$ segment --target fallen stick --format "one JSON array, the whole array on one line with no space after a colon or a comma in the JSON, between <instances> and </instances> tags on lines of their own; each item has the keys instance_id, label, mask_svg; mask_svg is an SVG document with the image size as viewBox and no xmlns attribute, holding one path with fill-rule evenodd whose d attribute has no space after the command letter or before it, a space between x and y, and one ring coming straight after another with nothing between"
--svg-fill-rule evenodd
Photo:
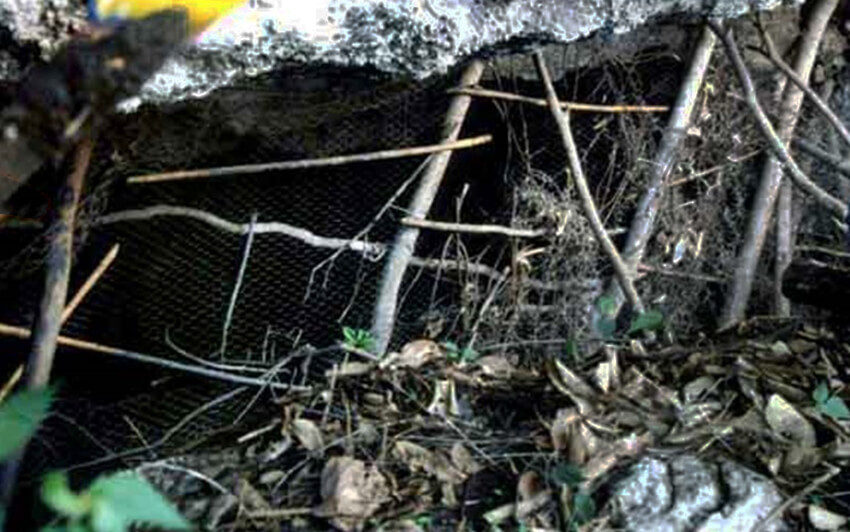
<instances>
[{"instance_id":1,"label":"fallen stick","mask_svg":"<svg viewBox=\"0 0 850 532\"><path fill-rule=\"evenodd\" d=\"M636 268L643 258L664 196L666 183L675 166L682 142L691 123L691 117L707 71L715 45L716 40L712 32L707 28L703 28L700 39L694 51L688 71L680 87L677 98L665 129L658 151L653 160L647 185L639 201L622 255L630 274L634 275ZM623 302L624 295L618 284L614 284L609 291L618 311Z\"/></svg>"},{"instance_id":2,"label":"fallen stick","mask_svg":"<svg viewBox=\"0 0 850 532\"><path fill-rule=\"evenodd\" d=\"M83 181L89 165L94 145L93 138L84 138L76 149L73 170L60 190L55 222L47 253L45 286L32 334L32 349L26 367L26 383L28 388L38 388L48 385L67 296L73 249L73 237L76 213Z\"/></svg>"},{"instance_id":3,"label":"fallen stick","mask_svg":"<svg viewBox=\"0 0 850 532\"><path fill-rule=\"evenodd\" d=\"M496 234L510 237L527 238L533 238L542 237L553 233L545 229L521 229L489 224L471 224L443 222L406 217L401 220L401 224L405 226L439 231L467 233L472 234Z\"/></svg>"},{"instance_id":4,"label":"fallen stick","mask_svg":"<svg viewBox=\"0 0 850 532\"><path fill-rule=\"evenodd\" d=\"M378 355L385 353L390 342L395 322L398 303L398 296L404 276L414 252L420 230L413 227L402 227L399 231L387 262L376 300L373 313L372 332L375 339L375 350ZM444 149L430 160L407 211L411 217L425 219L436 196L452 154L452 148ZM458 137L471 102L471 97L464 95L456 95L450 104L443 127L443 137L441 146L451 146ZM462 87L478 84L483 72L484 64L479 60L473 60L465 69L460 82Z\"/></svg>"},{"instance_id":5,"label":"fallen stick","mask_svg":"<svg viewBox=\"0 0 850 532\"><path fill-rule=\"evenodd\" d=\"M166 216L190 218L205 223L223 231L239 235L247 235L252 231L250 223L238 223L227 220L209 212L202 210L188 207L165 205L156 205L144 208L122 211L102 216L93 222L94 225L107 225L121 222L149 220L153 218ZM384 246L356 240L326 237L319 236L308 230L280 222L259 222L253 225L253 234L283 234L313 247L334 249L345 248L358 252L380 256L384 251Z\"/></svg>"},{"instance_id":6,"label":"fallen stick","mask_svg":"<svg viewBox=\"0 0 850 532\"><path fill-rule=\"evenodd\" d=\"M773 42L765 32L765 41L766 51L758 48L751 47L749 48L766 57L808 98L833 127L842 139L846 146L850 147L850 132L843 123L827 104L809 85L807 81L808 75L800 75L797 68L793 68L783 61L776 50ZM829 5L823 6L819 4L819 9L829 10ZM827 0L831 2L834 0Z\"/></svg>"},{"instance_id":7,"label":"fallen stick","mask_svg":"<svg viewBox=\"0 0 850 532\"><path fill-rule=\"evenodd\" d=\"M850 177L850 160L844 159L838 155L822 149L813 143L800 138L795 137L792 141L793 145L812 157L836 170L845 178Z\"/></svg>"},{"instance_id":8,"label":"fallen stick","mask_svg":"<svg viewBox=\"0 0 850 532\"><path fill-rule=\"evenodd\" d=\"M603 225L584 175L579 154L573 139L567 115L559 108L556 93L544 61L542 53L538 50L534 54L534 59L538 72L547 94L547 99L551 113L557 123L569 161L570 167L581 201L584 212L588 219L596 239L611 262L614 268L615 274L626 297L636 313L644 313L644 307L634 287L632 277L627 267L606 231Z\"/></svg>"},{"instance_id":9,"label":"fallen stick","mask_svg":"<svg viewBox=\"0 0 850 532\"><path fill-rule=\"evenodd\" d=\"M565 110L580 112L613 113L661 113L669 111L669 106L622 105L605 105L558 101L558 106ZM546 99L535 98L507 92L486 89L475 87L455 88L449 90L449 94L461 94L470 96L511 101L543 107L549 107Z\"/></svg>"},{"instance_id":10,"label":"fallen stick","mask_svg":"<svg viewBox=\"0 0 850 532\"><path fill-rule=\"evenodd\" d=\"M64 324L70 317L76 309L115 260L120 249L120 245L116 244L110 250L87 279L69 303L65 306L60 319L60 323Z\"/></svg>"},{"instance_id":11,"label":"fallen stick","mask_svg":"<svg viewBox=\"0 0 850 532\"><path fill-rule=\"evenodd\" d=\"M355 163L379 161L448 152L454 150L471 148L492 142L492 135L482 135L475 137L459 140L456 137L450 142L433 145L387 150L366 153L290 161L276 162L168 172L134 176L126 180L130 184L145 184L179 180L187 180L260 173L266 172L338 166Z\"/></svg>"},{"instance_id":12,"label":"fallen stick","mask_svg":"<svg viewBox=\"0 0 850 532\"><path fill-rule=\"evenodd\" d=\"M792 158L786 146L796 124L796 114L803 94L789 86L786 91L780 119L780 132L776 132L761 107L753 82L733 37L731 29L726 30L714 21L708 21L709 26L722 41L745 94L745 99L761 131L774 155L766 163L748 222L743 244L738 254L730 289L718 325L719 330L725 330L733 326L744 318L754 279L756 269L766 236L768 225L773 213L782 178L781 163L787 167L795 184L844 221L847 213L846 205L826 192L808 178ZM824 29L838 0L824 0L812 11L797 59L797 69L808 75Z\"/></svg>"},{"instance_id":13,"label":"fallen stick","mask_svg":"<svg viewBox=\"0 0 850 532\"><path fill-rule=\"evenodd\" d=\"M57 339L57 345L104 354L191 374L223 381L254 386L266 386L273 389L299 391L309 391L311 387L294 386L273 382L267 379L254 378L237 375L179 362L109 346L93 342L60 335ZM23 327L0 323L0 335L14 338L27 339L31 337L30 331Z\"/></svg>"},{"instance_id":14,"label":"fallen stick","mask_svg":"<svg viewBox=\"0 0 850 532\"><path fill-rule=\"evenodd\" d=\"M72 170L58 192L56 209L53 214L55 218L46 257L46 270L43 293L37 312L32 334L26 337L31 340L31 349L25 368L25 383L28 390L45 388L49 383L62 322L62 316L66 301L72 260L75 219L83 182L89 166L94 145L93 137L89 136L82 139L76 148ZM0 508L8 508L12 499L25 450L21 450L9 458L0 470Z\"/></svg>"},{"instance_id":15,"label":"fallen stick","mask_svg":"<svg viewBox=\"0 0 850 532\"><path fill-rule=\"evenodd\" d=\"M135 210L120 211L103 216L92 223L96 226L135 221L145 221L161 216L184 217L205 223L219 230L245 236L250 230L250 224L241 224L224 219L206 211L187 207L164 205L159 205ZM279 222L260 222L255 225L254 234L279 234L297 239L308 245L334 249L345 249L362 254L368 258L381 257L389 246L383 243L374 243L357 240L332 238L316 235L308 230ZM413 256L410 265L431 269L463 270L497 279L501 277L501 273L494 268L480 263L425 258ZM546 290L560 290L581 288L579 283L568 282L550 283L533 279L523 278L521 282L531 288Z\"/></svg>"},{"instance_id":16,"label":"fallen stick","mask_svg":"<svg viewBox=\"0 0 850 532\"><path fill-rule=\"evenodd\" d=\"M745 101L753 113L758 126L766 140L770 149L788 169L791 177L796 185L824 207L842 220L846 219L847 206L841 201L832 196L812 181L799 167L791 156L786 146L778 137L772 125L761 107L749 72L744 63L731 32L727 32L715 22L709 20L708 24L721 40L734 67L739 80L745 93Z\"/></svg>"}]
</instances>

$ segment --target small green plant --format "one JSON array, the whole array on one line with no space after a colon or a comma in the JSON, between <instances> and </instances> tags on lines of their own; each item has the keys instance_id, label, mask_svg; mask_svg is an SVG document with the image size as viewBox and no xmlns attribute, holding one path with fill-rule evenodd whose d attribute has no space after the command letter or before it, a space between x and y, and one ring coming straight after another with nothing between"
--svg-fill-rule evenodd
<instances>
[{"instance_id":1,"label":"small green plant","mask_svg":"<svg viewBox=\"0 0 850 532\"><path fill-rule=\"evenodd\" d=\"M49 388L30 390L15 394L0 403L0 462L4 461L22 448L35 433L38 427L46 416L49 410L53 395L53 390ZM0 531L5 530L5 509L0 506Z\"/></svg>"},{"instance_id":2,"label":"small green plant","mask_svg":"<svg viewBox=\"0 0 850 532\"><path fill-rule=\"evenodd\" d=\"M662 313L656 310L648 310L639 314L632 319L627 334L629 335L641 332L650 331L656 331L662 329L664 325L664 319Z\"/></svg>"},{"instance_id":3,"label":"small green plant","mask_svg":"<svg viewBox=\"0 0 850 532\"><path fill-rule=\"evenodd\" d=\"M133 525L140 524L175 531L191 530L191 526L164 497L157 492L144 478L131 473L117 473L100 476L83 492L75 493L70 490L66 476L62 473L51 473L46 476L41 487L42 501L58 515L55 523L43 528L41 532L128 532ZM16 393L0 404L0 461L5 460L22 449L35 433L49 411L54 395L53 388L44 388ZM0 531L4 530L4 509L0 507Z\"/></svg>"},{"instance_id":4,"label":"small green plant","mask_svg":"<svg viewBox=\"0 0 850 532\"><path fill-rule=\"evenodd\" d=\"M46 476L41 487L41 497L45 504L57 514L59 523L43 528L41 532L129 532L134 525L141 525L175 531L191 530L191 526L164 497L153 488L143 477L131 472L119 472L100 476L94 480L89 487L78 493L71 491L65 473L52 473Z\"/></svg>"},{"instance_id":5,"label":"small green plant","mask_svg":"<svg viewBox=\"0 0 850 532\"><path fill-rule=\"evenodd\" d=\"M375 346L375 339L370 330L347 327L343 327L343 345L349 348L365 351L372 351Z\"/></svg>"},{"instance_id":6,"label":"small green plant","mask_svg":"<svg viewBox=\"0 0 850 532\"><path fill-rule=\"evenodd\" d=\"M561 462L553 468L549 476L551 482L560 487L566 486L572 490L571 510L567 529L571 531L576 531L584 524L596 517L597 509L592 495L580 487L584 479L584 475L580 468L568 462Z\"/></svg>"},{"instance_id":7,"label":"small green plant","mask_svg":"<svg viewBox=\"0 0 850 532\"><path fill-rule=\"evenodd\" d=\"M813 392L812 396L815 403L816 410L823 415L830 417L836 420L850 420L850 411L843 399L836 395L831 393L827 382L822 381Z\"/></svg>"},{"instance_id":8,"label":"small green plant","mask_svg":"<svg viewBox=\"0 0 850 532\"><path fill-rule=\"evenodd\" d=\"M442 345L446 352L446 357L449 361L456 362L461 362L468 363L473 362L479 358L479 353L473 349L469 347L460 348L455 342L447 341L442 343Z\"/></svg>"},{"instance_id":9,"label":"small green plant","mask_svg":"<svg viewBox=\"0 0 850 532\"><path fill-rule=\"evenodd\" d=\"M417 526L423 530L431 530L433 525L434 520L432 514L421 514L413 519L413 521Z\"/></svg>"},{"instance_id":10,"label":"small green plant","mask_svg":"<svg viewBox=\"0 0 850 532\"><path fill-rule=\"evenodd\" d=\"M616 318L617 308L616 301L613 297L607 296L600 296L596 302L596 307L599 314L595 327L598 335L604 339L612 339L617 331L617 322ZM625 335L631 335L643 332L656 331L664 328L664 318L662 313L656 310L648 310L633 316Z\"/></svg>"}]
</instances>

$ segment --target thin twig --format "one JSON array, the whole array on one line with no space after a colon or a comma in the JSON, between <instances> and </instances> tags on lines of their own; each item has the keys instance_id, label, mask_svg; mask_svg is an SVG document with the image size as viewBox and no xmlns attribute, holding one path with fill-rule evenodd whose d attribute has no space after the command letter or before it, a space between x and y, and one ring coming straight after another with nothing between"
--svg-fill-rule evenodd
<instances>
[{"instance_id":1,"label":"thin twig","mask_svg":"<svg viewBox=\"0 0 850 532\"><path fill-rule=\"evenodd\" d=\"M143 453L148 453L162 447L171 440L171 438L195 419L210 410L232 399L240 394L245 392L248 388L244 387L240 387L229 391L201 405L185 416L168 430L158 439L149 445L142 446L128 449L80 463L75 464L65 469L66 472L99 465L117 460L124 459Z\"/></svg>"},{"instance_id":2,"label":"thin twig","mask_svg":"<svg viewBox=\"0 0 850 532\"><path fill-rule=\"evenodd\" d=\"M163 216L188 218L202 222L222 231L245 236L250 230L250 224L241 224L224 219L206 211L189 207L161 205L141 209L120 211L103 216L94 221L94 225L104 225L135 221L144 221ZM254 229L254 234L280 234L294 238L315 247L352 251L362 253L369 259L380 258L385 252L387 245L382 243L361 241L362 231L352 240L318 236L308 230L279 222L257 222ZM431 269L467 270L473 273L484 275L495 279L502 275L499 271L484 264L412 257L410 265ZM574 288L580 286L575 282L549 283L537 280L524 278L522 282L532 288L544 290L560 290Z\"/></svg>"},{"instance_id":3,"label":"thin twig","mask_svg":"<svg viewBox=\"0 0 850 532\"><path fill-rule=\"evenodd\" d=\"M751 532L761 532L777 518L781 518L782 514L789 508L801 500L816 489L827 482L840 472L843 469L827 464L831 468L828 472L816 479L802 490L793 496L786 499L783 503L776 507L759 523L755 527Z\"/></svg>"},{"instance_id":4,"label":"thin twig","mask_svg":"<svg viewBox=\"0 0 850 532\"><path fill-rule=\"evenodd\" d=\"M278 383L269 383L267 379L254 378L230 374L225 372L183 363L91 342L59 335L57 339L58 345L105 354L165 368L233 383L254 386L268 386L275 389L299 391L309 391L311 387L294 386ZM24 339L30 338L30 331L25 328L6 324L0 323L0 335Z\"/></svg>"},{"instance_id":5,"label":"thin twig","mask_svg":"<svg viewBox=\"0 0 850 532\"><path fill-rule=\"evenodd\" d=\"M109 268L116 258L120 249L120 244L114 245L70 301L65 307L60 318L60 323L65 323L103 275Z\"/></svg>"},{"instance_id":6,"label":"thin twig","mask_svg":"<svg viewBox=\"0 0 850 532\"><path fill-rule=\"evenodd\" d=\"M605 105L558 101L558 106L565 110L580 112L613 113L661 113L669 111L669 106L625 105ZM448 89L450 94L461 94L470 96L504 100L529 104L541 107L549 107L545 99L534 98L507 92L485 89L477 87Z\"/></svg>"},{"instance_id":7,"label":"thin twig","mask_svg":"<svg viewBox=\"0 0 850 532\"><path fill-rule=\"evenodd\" d=\"M235 223L203 210L187 207L163 205L157 205L140 209L121 211L103 216L94 221L94 225L106 225L121 222L149 220L153 218L165 216L191 218L205 223L223 231L246 236L251 230L251 224L243 224ZM280 222L254 223L254 234L264 234L273 233L286 235L313 247L335 249L343 248L362 253L372 257L380 257L384 250L383 246L355 240L321 237L308 230Z\"/></svg>"},{"instance_id":8,"label":"thin twig","mask_svg":"<svg viewBox=\"0 0 850 532\"><path fill-rule=\"evenodd\" d=\"M15 387L20 380L23 375L24 371L24 367L21 363L16 369L0 390L0 403L2 403Z\"/></svg>"},{"instance_id":9,"label":"thin twig","mask_svg":"<svg viewBox=\"0 0 850 532\"><path fill-rule=\"evenodd\" d=\"M812 181L799 167L793 159L784 143L780 140L773 127L760 105L751 76L743 60L730 30L726 31L713 20L707 23L721 40L734 67L745 94L745 100L755 117L759 128L763 134L769 147L777 157L788 169L791 177L796 185L824 207L842 220L846 218L847 206L841 201L832 196Z\"/></svg>"},{"instance_id":10,"label":"thin twig","mask_svg":"<svg viewBox=\"0 0 850 532\"><path fill-rule=\"evenodd\" d=\"M431 164L431 160L434 155L429 155L396 190L393 194L378 211L369 223L359 231L351 240L364 240L369 233L374 228L387 212L421 173ZM339 249L314 267L311 271L305 292L304 302L309 299L311 289L317 272L327 265L329 265L325 272L323 287L326 286L330 276L332 265L344 249ZM340 318L340 320L344 319L345 311Z\"/></svg>"},{"instance_id":11,"label":"thin twig","mask_svg":"<svg viewBox=\"0 0 850 532\"><path fill-rule=\"evenodd\" d=\"M572 136L568 116L558 106L557 96L542 54L538 49L534 54L534 59L538 72L547 94L547 99L551 113L557 123L569 161L570 167L581 201L584 212L589 221L595 237L613 265L614 271L626 298L636 313L644 313L644 307L634 287L632 276L606 231L595 205L593 198L584 175L579 154Z\"/></svg>"},{"instance_id":12,"label":"thin twig","mask_svg":"<svg viewBox=\"0 0 850 532\"><path fill-rule=\"evenodd\" d=\"M522 238L538 238L552 233L553 232L545 229L522 229L489 224L471 224L444 222L418 219L409 217L406 217L401 220L402 225L424 229L449 232L456 232L474 234L494 234Z\"/></svg>"},{"instance_id":13,"label":"thin twig","mask_svg":"<svg viewBox=\"0 0 850 532\"><path fill-rule=\"evenodd\" d=\"M403 227L399 231L386 265L374 307L372 329L377 354L386 353L394 328L398 304L398 297L404 277L415 249L419 234L419 229L410 227ZM432 157L409 206L408 211L409 216L422 219L426 218L440 186L452 154L451 148ZM471 96L457 95L452 100L444 122L441 146L451 146L458 137L471 102ZM473 60L465 69L460 84L463 87L477 84L483 72L484 64L479 60Z\"/></svg>"},{"instance_id":14,"label":"thin twig","mask_svg":"<svg viewBox=\"0 0 850 532\"><path fill-rule=\"evenodd\" d=\"M753 82L734 39L731 29L726 30L716 22L711 20L707 23L723 43L729 58L733 65L744 92L746 101L775 158L770 158L764 169L747 227L743 246L739 252L730 290L719 321L719 330L728 329L744 318L751 291L756 268L766 236L768 223L773 212L782 175L779 169L780 161L788 168L793 182L844 221L848 209L841 201L833 197L810 180L799 167L789 153L785 143L791 137L795 123L796 111L794 93L787 91L783 103L783 116L790 117L781 119L780 133L776 132L761 107ZM807 66L816 52L830 15L835 8L836 0L827 0L812 10L797 61L798 70L808 75L811 65Z\"/></svg>"},{"instance_id":15,"label":"thin twig","mask_svg":"<svg viewBox=\"0 0 850 532\"><path fill-rule=\"evenodd\" d=\"M477 340L479 328L487 312L495 299L496 295L500 292L506 281L510 272L510 267L506 267L503 272L500 280L495 283L482 304L479 310L478 315L471 329L470 339L466 347L468 350L472 351Z\"/></svg>"},{"instance_id":16,"label":"thin twig","mask_svg":"<svg viewBox=\"0 0 850 532\"><path fill-rule=\"evenodd\" d=\"M661 143L652 163L647 185L639 201L622 255L630 274L634 274L644 255L658 215L665 190L665 185L675 166L683 140L690 125L694 107L703 84L712 55L716 40L712 32L707 28L703 28L700 39L693 54L688 72L683 80L674 106L667 123ZM610 294L613 298L618 309L622 304L624 295L618 284L611 286Z\"/></svg>"},{"instance_id":17,"label":"thin twig","mask_svg":"<svg viewBox=\"0 0 850 532\"><path fill-rule=\"evenodd\" d=\"M845 177L850 177L850 160L844 159L839 155L834 153L829 152L820 148L815 144L799 137L795 137L792 141L792 144L804 152L836 170Z\"/></svg>"},{"instance_id":18,"label":"thin twig","mask_svg":"<svg viewBox=\"0 0 850 532\"><path fill-rule=\"evenodd\" d=\"M251 218L245 246L238 273L233 289L227 310L222 330L220 351L219 356L222 361L226 355L228 335L231 326L234 313L239 294L243 283L253 243L258 214L254 213Z\"/></svg>"},{"instance_id":19,"label":"thin twig","mask_svg":"<svg viewBox=\"0 0 850 532\"><path fill-rule=\"evenodd\" d=\"M312 508L305 507L301 508L288 508L251 511L245 513L245 517L252 519L290 519L294 517L305 516L312 515L313 511Z\"/></svg>"},{"instance_id":20,"label":"thin twig","mask_svg":"<svg viewBox=\"0 0 850 532\"><path fill-rule=\"evenodd\" d=\"M299 160L202 169L169 172L135 176L128 179L129 184L144 184L178 180L202 179L227 176L261 173L265 172L315 168L344 165L354 163L379 161L425 155L475 147L492 142L492 135L482 135L475 137L459 140L455 139L450 142L433 145L387 150L358 154Z\"/></svg>"},{"instance_id":21,"label":"thin twig","mask_svg":"<svg viewBox=\"0 0 850 532\"><path fill-rule=\"evenodd\" d=\"M759 48L749 47L767 58L800 90L809 98L814 105L833 127L848 147L850 147L850 132L836 114L831 110L826 102L811 88L806 80L809 76L802 76L794 69L782 60L776 49L772 40L765 30L762 33L767 51ZM828 6L823 8L828 9Z\"/></svg>"}]
</instances>

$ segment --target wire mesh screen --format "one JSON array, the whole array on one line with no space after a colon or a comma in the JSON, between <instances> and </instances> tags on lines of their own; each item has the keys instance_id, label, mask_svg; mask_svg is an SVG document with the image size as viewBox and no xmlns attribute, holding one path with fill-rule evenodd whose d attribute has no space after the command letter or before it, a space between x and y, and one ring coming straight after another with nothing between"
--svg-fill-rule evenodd
<instances>
[{"instance_id":1,"label":"wire mesh screen","mask_svg":"<svg viewBox=\"0 0 850 532\"><path fill-rule=\"evenodd\" d=\"M147 185L126 185L123 178L145 172L319 157L437 143L455 75L415 85L357 71L291 69L250 88L232 88L195 102L147 110L117 120L102 134L85 209L71 287L73 293L115 243L122 245L118 258L63 329L65 335L167 359L180 359L182 352L220 363L226 335L226 359L269 364L305 343L322 347L339 339L342 325L368 329L384 262L348 250L338 254L277 233L255 234L249 252L245 230L253 220L289 224L323 237L391 243L410 196L408 189L366 234L360 234L422 164L421 158ZM591 338L590 310L613 273L592 234L573 189L560 135L547 108L475 99L461 135L493 134L491 145L456 152L429 217L434 220L556 230L554 235L528 239L423 232L415 254L422 260L406 272L393 346L421 335L472 342L484 349L516 349L533 356L547 340L561 350L565 338ZM685 334L707 326L717 313L724 283L738 249L762 146L737 92L736 81L724 59L716 57L677 167L671 176L657 224L637 287L646 303L663 311L673 329ZM161 383L157 372L95 354L61 353L57 375L68 380L68 401L59 403L61 418L48 423L46 440L55 446L39 457L56 467L101 456L104 448L126 449L170 435L160 453L174 452L240 417L268 415L266 408L248 408L253 391L211 408L170 434L189 413L227 394L232 387L180 378ZM667 119L664 113L571 113L571 124L587 178L606 227L621 247ZM672 105L684 66L673 52L658 48L557 75L561 98L603 104ZM4 253L0 283L0 320L28 327L40 284L39 263L43 229L0 231ZM482 83L488 87L542 98L540 83L523 79L504 61ZM154 215L154 206L178 207L212 215L223 224L201 217ZM131 210L139 216L103 225L100 220ZM243 264L245 269L226 332L227 316ZM458 266L434 269L423 263L436 258ZM762 92L770 95L770 79L761 77ZM311 371L321 371L329 362L323 359Z\"/></svg>"}]
</instances>

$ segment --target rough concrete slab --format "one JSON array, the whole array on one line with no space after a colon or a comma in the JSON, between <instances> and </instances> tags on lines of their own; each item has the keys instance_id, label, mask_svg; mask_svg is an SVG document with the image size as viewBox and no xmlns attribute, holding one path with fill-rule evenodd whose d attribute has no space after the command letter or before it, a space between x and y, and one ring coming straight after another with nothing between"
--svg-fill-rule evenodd
<instances>
[{"instance_id":1,"label":"rough concrete slab","mask_svg":"<svg viewBox=\"0 0 850 532\"><path fill-rule=\"evenodd\" d=\"M625 33L651 20L667 17L707 15L734 17L753 9L768 9L800 2L796 0L718 0L712 3L699 0L356 0L249 0L172 60L142 91L139 101L163 102L201 96L228 83L270 71L287 62L318 62L349 66L368 65L389 73L420 77L442 72L469 55L513 50L530 42L570 42L595 33L610 35ZM12 79L20 73L21 54L14 51L33 47L45 56L85 22L82 3L69 0L7 0L0 8L0 39L4 34L14 42L13 50L0 53L0 79Z\"/></svg>"}]
</instances>

